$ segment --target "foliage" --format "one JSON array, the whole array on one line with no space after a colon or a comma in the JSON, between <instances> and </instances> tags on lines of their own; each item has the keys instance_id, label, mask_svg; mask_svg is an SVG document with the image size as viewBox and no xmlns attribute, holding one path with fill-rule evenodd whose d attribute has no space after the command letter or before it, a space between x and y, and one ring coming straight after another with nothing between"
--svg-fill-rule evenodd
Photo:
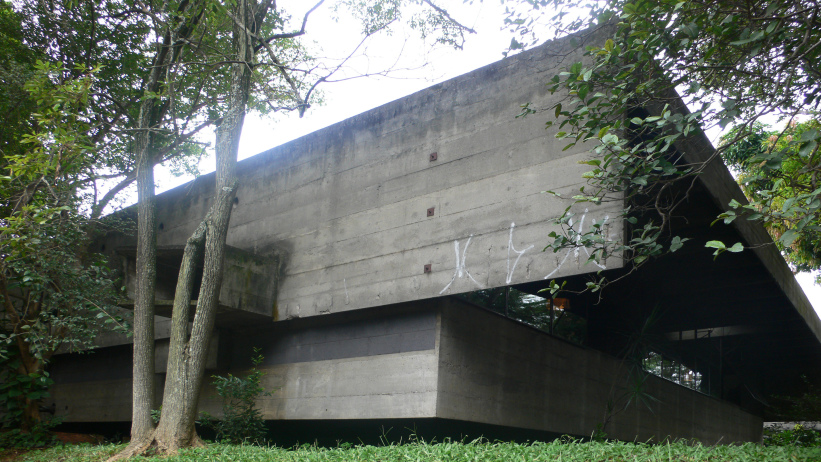
<instances>
[{"instance_id":1,"label":"foliage","mask_svg":"<svg viewBox=\"0 0 821 462\"><path fill-rule=\"evenodd\" d=\"M0 360L0 376L3 380L0 386L0 407L3 411L2 422L4 427L9 428L19 427L19 423L24 420L25 402L21 401L21 397L36 401L50 396L48 390L54 382L47 371L36 370L23 375L17 372L23 365L19 353L13 350L8 352L10 357Z\"/></svg>"},{"instance_id":2,"label":"foliage","mask_svg":"<svg viewBox=\"0 0 821 462\"><path fill-rule=\"evenodd\" d=\"M821 449L791 446L771 447L749 443L740 445L706 446L697 443L671 442L656 445L618 442L582 442L568 437L547 443L539 442L524 444L497 442L490 443L484 440L463 443L446 441L439 443L420 442L401 445L324 448L308 445L289 449L245 445L239 446L215 444L203 449L181 450L177 455L139 459L156 461L175 462L208 460L254 462L368 462L402 460L467 462L524 460L538 462L560 460L570 462L620 460L642 462L681 461L696 462L719 461L799 462L819 460ZM57 460L65 462L96 462L119 450L121 446L92 446L76 445L31 452L21 457L22 462L43 462Z\"/></svg>"},{"instance_id":3,"label":"foliage","mask_svg":"<svg viewBox=\"0 0 821 462\"><path fill-rule=\"evenodd\" d=\"M774 432L767 432L765 429L764 446L787 446L812 447L821 448L821 433L815 430L807 428L800 424L796 424L792 429Z\"/></svg>"},{"instance_id":4,"label":"foliage","mask_svg":"<svg viewBox=\"0 0 821 462\"><path fill-rule=\"evenodd\" d=\"M784 396L773 396L771 404L774 408L773 411L781 420L788 421L821 421L821 387L811 382L806 376L802 376L804 384L803 390L792 395Z\"/></svg>"},{"instance_id":5,"label":"foliage","mask_svg":"<svg viewBox=\"0 0 821 462\"><path fill-rule=\"evenodd\" d=\"M230 48L231 19L216 9L184 8L189 2L140 2L138 6L129 0L34 0L13 3L23 22L23 42L50 62L78 63L96 70L94 96L86 101L89 114L88 139L94 146L95 163L86 172L84 180L91 194L86 205L93 217L100 217L108 204L117 203L117 194L134 182L136 175L135 139L144 130L151 129L153 163L167 163L175 173L198 174L196 166L208 145L195 138L198 133L218 120L227 103L221 97L228 85L227 66L220 63L222 56L208 52ZM154 91L147 91L146 82L153 65L152 60L162 56L157 50L169 50L170 31L179 26L192 14L204 15L201 28L214 33L204 34L188 47L174 44L172 53L176 59L165 71L166 82ZM157 103L150 116L151 127L140 127L140 107L146 99ZM72 79L82 74L75 69L65 69L63 79Z\"/></svg>"},{"instance_id":6,"label":"foliage","mask_svg":"<svg viewBox=\"0 0 821 462\"><path fill-rule=\"evenodd\" d=\"M51 430L62 423L61 419L57 418L51 418L53 419L43 420L33 425L29 431L24 431L20 428L12 428L0 433L0 448L42 448L54 445L58 441Z\"/></svg>"},{"instance_id":7,"label":"foliage","mask_svg":"<svg viewBox=\"0 0 821 462\"><path fill-rule=\"evenodd\" d=\"M763 222L787 260L796 271L818 271L821 267L821 200L816 191L821 186L818 176L821 169L821 156L809 155L821 126L817 119L799 123L793 121L780 130L772 130L762 124L754 124L746 138L731 143L738 135L739 128L734 129L722 138L722 145L729 143L722 154L724 161L738 173L738 179L751 203L746 206L732 205L747 212L748 218L760 218ZM771 159L772 153L779 153L779 160ZM821 273L816 273L816 282L821 278Z\"/></svg>"},{"instance_id":8,"label":"foliage","mask_svg":"<svg viewBox=\"0 0 821 462\"><path fill-rule=\"evenodd\" d=\"M38 404L50 382L44 366L58 349L80 351L89 347L100 328L110 322L124 328L109 303L115 298L109 271L99 256L86 253L90 233L94 225L80 211L79 182L87 168L94 163L93 151L87 140L89 114L85 111L95 71L81 68L81 77L61 81L66 72L65 67L37 61L33 78L24 86L36 105L31 122L34 130L21 136L22 152L5 152L0 164L0 301L0 361L3 384L0 400L5 406L5 426L20 426L25 433L39 422Z\"/></svg>"},{"instance_id":9,"label":"foliage","mask_svg":"<svg viewBox=\"0 0 821 462\"><path fill-rule=\"evenodd\" d=\"M30 130L29 118L33 108L33 101L23 89L24 85L32 76L34 63L37 56L35 51L23 44L23 32L20 24L22 19L13 10L8 2L2 1L0 5L0 83L0 116L4 122L0 126L0 160L7 153L21 152L21 136Z\"/></svg>"},{"instance_id":10,"label":"foliage","mask_svg":"<svg viewBox=\"0 0 821 462\"><path fill-rule=\"evenodd\" d=\"M203 424L214 429L218 440L224 443L235 444L249 443L256 444L264 444L267 430L261 412L256 406L256 401L259 397L270 395L260 384L263 374L257 367L265 359L258 348L253 348L253 355L251 359L253 366L244 377L235 376L230 373L226 376L212 375L217 393L222 399L222 409L223 415L221 419L216 419L206 414L201 419Z\"/></svg>"},{"instance_id":11,"label":"foliage","mask_svg":"<svg viewBox=\"0 0 821 462\"><path fill-rule=\"evenodd\" d=\"M557 250L579 242L594 249L591 259L602 259L614 252L623 253L636 268L650 259L679 249L687 237L670 235L670 219L686 198L691 184L708 163L737 143L755 135L755 123L765 117L784 121L817 114L821 98L818 63L821 59L821 4L815 1L774 0L770 2L637 0L536 0L522 2L509 9L508 23L521 34L513 48L537 41L533 26L542 19L555 27L558 34L575 33L574 40L582 40L586 28L596 29L597 39L587 42L584 61L574 63L551 80L549 91L566 93L569 97L549 108L559 127L556 137L567 142L566 150L580 143L590 147L593 157L586 162L593 169L584 175L589 184L573 198L578 204L627 199L622 215L631 226L626 242L607 242L596 229L581 234L569 226L570 209L558 220L564 231L553 236L549 247ZM786 141L787 134L782 132L772 144L777 147L760 160L778 169L795 149L806 171L813 170L818 154L819 131L810 130L797 140ZM785 212L796 231L778 236L783 246L789 248L798 232L812 227L815 212L821 203L821 188L796 197ZM735 127L735 135L704 158L687 142L711 127ZM763 207L734 203L720 218L728 224L740 216L753 220L766 219L773 198L764 198ZM715 253L743 251L742 243L709 242ZM540 109L524 105L523 115L531 115ZM676 90L687 103L691 111L680 104Z\"/></svg>"}]
</instances>

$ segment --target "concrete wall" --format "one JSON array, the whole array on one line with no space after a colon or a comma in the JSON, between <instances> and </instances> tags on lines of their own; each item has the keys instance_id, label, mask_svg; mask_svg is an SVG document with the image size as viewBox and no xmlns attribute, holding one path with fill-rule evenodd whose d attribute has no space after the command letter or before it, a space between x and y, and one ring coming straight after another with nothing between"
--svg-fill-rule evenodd
<instances>
[{"instance_id":1,"label":"concrete wall","mask_svg":"<svg viewBox=\"0 0 821 462\"><path fill-rule=\"evenodd\" d=\"M442 309L440 334L437 417L495 424L583 436L590 436L604 417L608 400L614 396L617 407L623 403L628 370L621 362L600 352L572 344L483 310L452 300ZM615 416L606 430L610 437L625 440L658 440L670 436L674 438L695 438L705 443L761 440L762 420L735 406L651 375L646 381L646 393L657 400L651 407L631 405Z\"/></svg>"},{"instance_id":2,"label":"concrete wall","mask_svg":"<svg viewBox=\"0 0 821 462\"><path fill-rule=\"evenodd\" d=\"M236 340L235 350L239 356L257 345L266 359L261 368L265 373L264 386L275 393L261 400L261 408L265 419L366 419L420 417L435 417L437 370L436 338L438 314L435 310L419 302L392 310L380 310L367 317L351 320L339 320L340 316L328 317L310 326L279 327ZM244 358L235 358L233 364L241 364Z\"/></svg>"},{"instance_id":3,"label":"concrete wall","mask_svg":"<svg viewBox=\"0 0 821 462\"><path fill-rule=\"evenodd\" d=\"M550 190L571 195L583 184L581 174L589 168L577 163L588 156L581 147L562 152L565 142L554 140L554 130L545 130L543 117L515 119L526 101L538 108L548 108L559 96L549 96L545 82L568 62L579 57L581 50L559 41L515 56L385 105L239 163L240 187L228 237L229 244L262 256L279 256L281 276L275 318L286 319L378 306L599 270L599 266L584 264L588 256L584 249L553 254L540 252L552 227L551 219L562 213L570 202L540 192ZM182 244L208 209L214 176L209 175L158 197L159 245ZM606 206L579 208L574 223L584 231L622 207L618 200ZM607 226L612 236L620 236L622 224L614 219ZM609 268L619 267L622 261L613 257L604 264Z\"/></svg>"},{"instance_id":4,"label":"concrete wall","mask_svg":"<svg viewBox=\"0 0 821 462\"><path fill-rule=\"evenodd\" d=\"M263 386L273 393L258 401L263 417L269 420L331 420L433 418L488 424L588 437L604 417L608 399L615 396L617 405L623 404L627 370L618 360L594 350L581 347L452 298L442 298L432 301L361 311L354 320L345 313L280 323L231 337L221 333L218 344L229 351L230 373L238 374L248 367L251 347L258 346L265 357ZM645 392L655 399L651 409L633 405L615 416L606 430L612 438L643 441L668 437L695 438L705 443L760 440L762 420L734 406L659 378L648 377ZM130 349L124 346L104 349L90 355L60 356L53 375L57 382L52 393L57 413L68 422L121 421L130 420ZM219 416L221 403L211 387L206 385L200 408ZM158 375L158 387L162 386L162 375Z\"/></svg>"},{"instance_id":5,"label":"concrete wall","mask_svg":"<svg viewBox=\"0 0 821 462\"><path fill-rule=\"evenodd\" d=\"M210 374L241 374L249 367L252 348L257 347L265 358L260 368L264 373L263 387L273 393L259 401L264 418L271 420L420 418L435 417L438 367L437 344L438 312L430 306L418 302L388 309L370 310L352 319L344 313L315 319L308 323L286 322L248 329L240 334L220 330L212 339L208 361ZM54 405L57 414L67 422L109 422L128 421L131 417L131 347L124 345L99 349L90 354L59 355L50 371L56 382L46 406ZM200 409L215 415L221 414L221 401L206 378ZM157 390L161 396L167 356L167 341L159 340L157 356ZM158 408L162 401L159 395L153 408Z\"/></svg>"}]
</instances>

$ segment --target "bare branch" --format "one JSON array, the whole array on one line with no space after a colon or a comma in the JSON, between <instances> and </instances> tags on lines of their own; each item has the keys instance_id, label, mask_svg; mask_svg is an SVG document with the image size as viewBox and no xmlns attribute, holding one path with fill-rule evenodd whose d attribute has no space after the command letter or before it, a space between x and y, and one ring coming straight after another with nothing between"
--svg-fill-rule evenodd
<instances>
[{"instance_id":1,"label":"bare branch","mask_svg":"<svg viewBox=\"0 0 821 462\"><path fill-rule=\"evenodd\" d=\"M456 25L463 30L468 32L472 34L476 34L475 30L464 25L455 20L447 11L431 2L430 0L422 0L422 3L426 4L445 17L451 22Z\"/></svg>"},{"instance_id":2,"label":"bare branch","mask_svg":"<svg viewBox=\"0 0 821 462\"><path fill-rule=\"evenodd\" d=\"M306 34L306 27L309 15L312 13L323 4L325 0L321 0L316 4L309 10L305 13L303 20L300 30L294 32L274 35L264 40L260 40L261 44L254 48L254 52L258 51L263 45L268 44L272 41L279 39L283 39L294 38Z\"/></svg>"}]
</instances>

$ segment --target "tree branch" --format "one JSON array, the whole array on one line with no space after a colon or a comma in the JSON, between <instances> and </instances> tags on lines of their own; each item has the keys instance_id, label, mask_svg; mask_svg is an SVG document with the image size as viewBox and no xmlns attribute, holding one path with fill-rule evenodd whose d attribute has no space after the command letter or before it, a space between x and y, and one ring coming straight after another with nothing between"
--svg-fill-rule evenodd
<instances>
[{"instance_id":1,"label":"tree branch","mask_svg":"<svg viewBox=\"0 0 821 462\"><path fill-rule=\"evenodd\" d=\"M294 38L306 34L306 27L309 15L313 12L323 4L325 0L321 0L316 4L309 10L305 13L303 20L300 30L294 32L274 35L264 40L260 40L261 44L254 48L254 52L258 51L262 46L268 44L272 41L279 39L283 39Z\"/></svg>"},{"instance_id":2,"label":"tree branch","mask_svg":"<svg viewBox=\"0 0 821 462\"><path fill-rule=\"evenodd\" d=\"M472 34L476 34L475 30L464 25L455 20L447 11L431 2L430 0L422 0L422 3L429 5L433 9L463 30L464 30Z\"/></svg>"}]
</instances>

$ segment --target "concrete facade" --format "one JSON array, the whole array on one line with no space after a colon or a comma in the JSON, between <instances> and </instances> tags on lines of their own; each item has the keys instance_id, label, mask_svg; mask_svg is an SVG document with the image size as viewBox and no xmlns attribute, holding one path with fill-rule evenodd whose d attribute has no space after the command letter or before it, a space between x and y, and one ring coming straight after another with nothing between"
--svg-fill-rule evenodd
<instances>
[{"instance_id":1,"label":"concrete facade","mask_svg":"<svg viewBox=\"0 0 821 462\"><path fill-rule=\"evenodd\" d=\"M628 366L610 356L508 321L495 314L476 310L458 303L453 303L442 311L437 417L459 420L475 421L589 437L603 420L609 400L618 408L625 405L628 382ZM632 404L614 415L606 430L610 437L628 441L660 441L667 437L696 439L706 444L736 441L757 441L761 436L762 420L734 405L654 376L648 376L645 393L653 399L646 404Z\"/></svg>"},{"instance_id":2,"label":"concrete facade","mask_svg":"<svg viewBox=\"0 0 821 462\"><path fill-rule=\"evenodd\" d=\"M541 193L548 189L569 197L582 186L586 146L563 151L540 117L516 118L525 102L546 109L563 96L549 96L545 82L582 55L581 48L561 39L387 104L239 163L240 184L228 237L230 252L207 373L238 373L248 367L252 347L262 348L265 387L274 392L259 401L265 419L291 421L431 419L589 437L603 419L610 400L618 403L627 390L627 365L616 358L624 342L617 332L637 328L660 304L667 310L657 327L669 340L658 350L704 375L712 397L653 376L646 379L646 393L656 399L650 408L632 405L613 417L606 431L619 439L696 438L706 443L759 440L765 395L821 362L816 318L806 313L805 300L784 277L786 265L765 251L729 256L712 265L709 252L692 245L616 286L602 299L590 294L571 296L572 313L587 324L582 346L476 307L454 295L507 286L534 295L554 278L577 288L601 270L616 277L628 270L617 256L599 264L587 263L588 251L580 246L556 253L542 251L554 221L572 202ZM124 422L130 419L130 346L127 338L100 337L100 348L90 356L60 355L53 366L55 413L69 422ZM163 287L172 287L180 247L207 212L213 193L213 174L158 196L159 252L167 271ZM725 167L708 170L712 183L695 187L687 225L714 219L726 194L741 194ZM583 232L597 222L616 240L626 232L624 222L613 218L624 207L615 197L601 206L575 207L574 225ZM134 243L129 236L109 236L98 248L120 264L127 286ZM789 337L810 359L775 351L792 360L755 359L770 352L758 344ZM162 386L168 321L158 317L157 385ZM760 230L724 228L722 239L759 240ZM209 388L200 404L214 414L220 405ZM714 342L712 331L739 333ZM731 296L744 302L721 298L728 287L739 289ZM766 375L780 364L783 381ZM680 332L709 332L685 341Z\"/></svg>"},{"instance_id":3,"label":"concrete facade","mask_svg":"<svg viewBox=\"0 0 821 462\"><path fill-rule=\"evenodd\" d=\"M588 156L582 147L562 152L563 145L546 132L541 118L515 119L525 101L545 108L560 97L547 94L545 82L561 68L555 54L574 51L568 60L580 57L580 52L561 43L556 47L544 47L494 64L385 105L243 161L237 167L241 179L227 244L261 256L279 256L281 268L275 319L288 319L411 301L512 284L595 271L600 268L584 263L588 255L569 257L539 252L546 234L554 229L550 221L573 201L541 194L547 187L568 197L584 184L585 165L577 164ZM160 196L158 214L160 246L174 246L184 242L208 210L213 187L213 175L208 175ZM601 222L622 206L618 203L578 210L587 227L595 220ZM622 223L617 221L607 223L612 236L620 236ZM622 262L614 258L604 264L609 268L619 268ZM431 265L431 273L424 273L424 265Z\"/></svg>"},{"instance_id":4,"label":"concrete facade","mask_svg":"<svg viewBox=\"0 0 821 462\"><path fill-rule=\"evenodd\" d=\"M259 368L264 372L263 386L273 393L257 401L265 419L293 421L428 419L486 424L583 437L591 435L604 416L609 400L621 405L629 374L624 363L604 353L563 340L456 299L440 299L378 310L346 320L344 314L327 316L307 323L294 320L281 323L275 328L257 329L241 337L235 337L231 345L220 344L234 374L248 366L249 347L259 347L266 360ZM658 441L667 438L695 438L704 443L759 440L762 427L762 419L734 405L656 377L648 377L646 393L655 399L649 405L631 405L615 415L607 428L609 436L625 440ZM127 421L130 417L130 350L121 346L99 350L96 355L67 357L52 374L58 382L53 394L58 415L71 422ZM205 387L201 409L219 415L220 404L212 388Z\"/></svg>"}]
</instances>

